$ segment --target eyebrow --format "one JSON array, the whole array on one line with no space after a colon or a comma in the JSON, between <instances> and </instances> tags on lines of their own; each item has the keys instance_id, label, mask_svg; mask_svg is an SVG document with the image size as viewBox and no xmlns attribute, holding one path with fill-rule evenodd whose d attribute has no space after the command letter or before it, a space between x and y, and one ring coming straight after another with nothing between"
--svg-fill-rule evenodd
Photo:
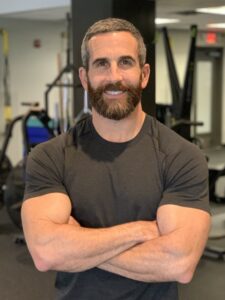
<instances>
[{"instance_id":1,"label":"eyebrow","mask_svg":"<svg viewBox=\"0 0 225 300\"><path fill-rule=\"evenodd\" d=\"M99 63L100 62L104 61L108 61L109 60L105 57L101 57L96 59L92 62L92 65L95 65Z\"/></svg>"},{"instance_id":2,"label":"eyebrow","mask_svg":"<svg viewBox=\"0 0 225 300\"><path fill-rule=\"evenodd\" d=\"M121 56L120 59L126 59L134 61L132 62L136 62L136 60L131 56L127 55L125 56Z\"/></svg>"},{"instance_id":3,"label":"eyebrow","mask_svg":"<svg viewBox=\"0 0 225 300\"><path fill-rule=\"evenodd\" d=\"M102 57L95 59L92 63L92 65L98 64L100 62L104 61L108 61L108 58L106 57ZM133 57L129 55L127 55L119 57L119 60L124 59L128 59L134 61L132 62L136 62L136 61Z\"/></svg>"}]
</instances>

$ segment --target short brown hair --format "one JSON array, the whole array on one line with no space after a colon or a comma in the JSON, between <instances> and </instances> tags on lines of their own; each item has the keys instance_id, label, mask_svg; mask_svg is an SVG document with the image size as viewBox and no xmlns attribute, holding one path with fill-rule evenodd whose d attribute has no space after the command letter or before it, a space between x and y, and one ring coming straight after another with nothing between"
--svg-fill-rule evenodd
<instances>
[{"instance_id":1,"label":"short brown hair","mask_svg":"<svg viewBox=\"0 0 225 300\"><path fill-rule=\"evenodd\" d=\"M134 36L138 43L138 54L140 66L144 66L146 59L146 46L145 46L143 38L139 30L131 23L126 20L117 18L106 18L108 19L103 19L98 21L91 26L87 31L83 39L81 47L81 54L83 66L87 69L88 69L88 65L90 56L88 46L88 41L94 36L103 33L113 32L118 31L122 31L129 32Z\"/></svg>"}]
</instances>

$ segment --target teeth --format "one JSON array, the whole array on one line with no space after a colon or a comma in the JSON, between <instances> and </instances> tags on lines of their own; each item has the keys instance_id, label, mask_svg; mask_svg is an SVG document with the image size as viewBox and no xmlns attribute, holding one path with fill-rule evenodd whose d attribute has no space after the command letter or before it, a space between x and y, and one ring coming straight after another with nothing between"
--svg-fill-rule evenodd
<instances>
[{"instance_id":1,"label":"teeth","mask_svg":"<svg viewBox=\"0 0 225 300\"><path fill-rule=\"evenodd\" d=\"M116 95L121 94L124 92L122 91L107 91L107 93L111 95Z\"/></svg>"}]
</instances>

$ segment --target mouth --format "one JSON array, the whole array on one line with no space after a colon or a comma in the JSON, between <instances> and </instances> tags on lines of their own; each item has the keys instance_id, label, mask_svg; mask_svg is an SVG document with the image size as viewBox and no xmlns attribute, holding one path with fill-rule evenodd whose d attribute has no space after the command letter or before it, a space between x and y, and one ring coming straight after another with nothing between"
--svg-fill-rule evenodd
<instances>
[{"instance_id":1,"label":"mouth","mask_svg":"<svg viewBox=\"0 0 225 300\"><path fill-rule=\"evenodd\" d=\"M104 95L109 99L119 99L124 97L124 96L127 92L127 88L119 82L115 83L106 85L103 90Z\"/></svg>"},{"instance_id":2,"label":"mouth","mask_svg":"<svg viewBox=\"0 0 225 300\"><path fill-rule=\"evenodd\" d=\"M125 93L125 91L119 90L106 90L105 93L106 95L113 96L121 95Z\"/></svg>"}]
</instances>

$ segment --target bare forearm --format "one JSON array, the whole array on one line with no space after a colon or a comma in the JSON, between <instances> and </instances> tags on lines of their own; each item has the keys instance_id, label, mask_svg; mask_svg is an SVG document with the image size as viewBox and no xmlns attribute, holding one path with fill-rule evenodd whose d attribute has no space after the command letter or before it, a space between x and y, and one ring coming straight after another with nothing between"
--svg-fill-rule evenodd
<instances>
[{"instance_id":1,"label":"bare forearm","mask_svg":"<svg viewBox=\"0 0 225 300\"><path fill-rule=\"evenodd\" d=\"M103 229L97 229L85 228L72 224L49 224L48 222L44 223L42 232L45 232L45 238L41 237L38 242L36 241L34 249L32 252L36 258L36 264L39 269L44 271L50 269L72 272L82 271L96 266L123 252L133 246L150 238L150 236L146 229L141 230L146 227L141 226L141 222L134 222Z\"/></svg>"},{"instance_id":2,"label":"bare forearm","mask_svg":"<svg viewBox=\"0 0 225 300\"><path fill-rule=\"evenodd\" d=\"M191 280L198 262L204 249L207 239L210 226L210 216L205 212L193 209L186 209L181 207L165 206L160 209L160 214L158 223L161 225L160 230L161 235L151 240L135 246L104 263L99 266L99 268L133 279L148 282L177 281L181 283L187 283ZM165 225L164 220L168 220ZM189 217L190 213L192 217Z\"/></svg>"},{"instance_id":3,"label":"bare forearm","mask_svg":"<svg viewBox=\"0 0 225 300\"><path fill-rule=\"evenodd\" d=\"M153 282L176 281L185 282L184 273L185 266L186 262L186 253L182 253L182 250L179 251L179 247L172 247L170 246L173 241L170 236L170 240L167 236L163 236L153 240L137 245L113 258L106 262L100 265L99 268L132 279L145 282Z\"/></svg>"},{"instance_id":4,"label":"bare forearm","mask_svg":"<svg viewBox=\"0 0 225 300\"><path fill-rule=\"evenodd\" d=\"M132 248L105 262L99 266L99 268L128 278L140 281L148 282L153 281L168 281L163 271L162 274L162 266L165 259L162 254L156 248L149 244L156 241L149 241L144 243L140 245L135 246ZM158 252L154 254L155 250Z\"/></svg>"},{"instance_id":5,"label":"bare forearm","mask_svg":"<svg viewBox=\"0 0 225 300\"><path fill-rule=\"evenodd\" d=\"M98 266L99 268L131 279L145 282L164 281L172 280L176 280L177 272L175 265L182 261L181 251L179 251L179 247L176 246L176 234L173 238L173 234L169 236L160 236L159 230L156 222L151 222L151 229L154 233L152 239L150 240L134 246ZM175 247L171 247L172 244Z\"/></svg>"}]
</instances>

